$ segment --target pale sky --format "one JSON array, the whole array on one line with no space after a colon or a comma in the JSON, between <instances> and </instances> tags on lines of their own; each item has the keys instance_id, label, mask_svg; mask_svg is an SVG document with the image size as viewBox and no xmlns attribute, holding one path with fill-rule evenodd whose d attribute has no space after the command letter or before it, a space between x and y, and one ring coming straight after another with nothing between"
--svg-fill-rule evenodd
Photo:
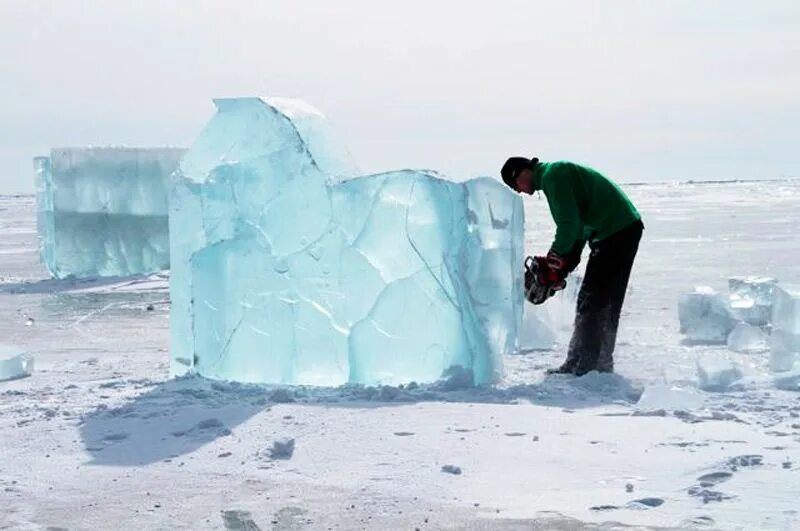
<instances>
[{"instance_id":1,"label":"pale sky","mask_svg":"<svg viewBox=\"0 0 800 531\"><path fill-rule=\"evenodd\" d=\"M455 179L496 174L508 155L537 155L543 160L567 159L588 164L620 182L707 179L800 177L800 1L684 0L555 1L345 0L328 1L162 0L0 0L0 193L33 191L32 158L54 147L92 145L189 146L213 113L212 97L283 96L303 98L322 110L332 121L365 173L410 167L438 169Z\"/></svg>"}]
</instances>

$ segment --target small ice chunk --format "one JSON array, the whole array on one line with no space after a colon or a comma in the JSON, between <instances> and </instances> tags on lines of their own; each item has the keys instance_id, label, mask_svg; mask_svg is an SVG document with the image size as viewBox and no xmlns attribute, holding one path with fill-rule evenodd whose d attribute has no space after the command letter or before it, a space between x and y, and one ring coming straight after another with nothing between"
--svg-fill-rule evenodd
<instances>
[{"instance_id":1,"label":"small ice chunk","mask_svg":"<svg viewBox=\"0 0 800 531\"><path fill-rule=\"evenodd\" d=\"M753 325L764 325L770 322L772 307L773 289L777 281L771 277L729 277L729 301L731 309L735 317Z\"/></svg>"},{"instance_id":2,"label":"small ice chunk","mask_svg":"<svg viewBox=\"0 0 800 531\"><path fill-rule=\"evenodd\" d=\"M725 343L729 334L734 327L736 322L723 296L717 293L711 287L697 287L693 293L682 294L679 299L678 311L679 310L680 331L691 341L713 343Z\"/></svg>"},{"instance_id":3,"label":"small ice chunk","mask_svg":"<svg viewBox=\"0 0 800 531\"><path fill-rule=\"evenodd\" d=\"M448 464L441 467L441 471L447 473L455 475L461 475L462 473L462 469L458 466Z\"/></svg>"},{"instance_id":4,"label":"small ice chunk","mask_svg":"<svg viewBox=\"0 0 800 531\"><path fill-rule=\"evenodd\" d=\"M705 401L703 396L696 392L688 389L662 384L658 384L647 387L642 394L637 404L640 409L655 410L661 409L668 410L689 410L702 408Z\"/></svg>"},{"instance_id":5,"label":"small ice chunk","mask_svg":"<svg viewBox=\"0 0 800 531\"><path fill-rule=\"evenodd\" d=\"M800 334L793 334L785 332L781 330L773 330L770 339L770 358L769 362L770 370L774 372L783 372L791 370L796 362L800 357Z\"/></svg>"},{"instance_id":6,"label":"small ice chunk","mask_svg":"<svg viewBox=\"0 0 800 531\"><path fill-rule=\"evenodd\" d=\"M792 370L796 360L797 355L793 352L782 351L774 349L770 351L769 365L771 372L784 372Z\"/></svg>"},{"instance_id":7,"label":"small ice chunk","mask_svg":"<svg viewBox=\"0 0 800 531\"><path fill-rule=\"evenodd\" d=\"M0 345L0 381L4 381L18 379L28 377L33 373L34 359L21 348L13 345Z\"/></svg>"},{"instance_id":8,"label":"small ice chunk","mask_svg":"<svg viewBox=\"0 0 800 531\"><path fill-rule=\"evenodd\" d=\"M779 330L793 334L800 334L800 285L776 285L773 290L773 299L772 320L773 328Z\"/></svg>"},{"instance_id":9,"label":"small ice chunk","mask_svg":"<svg viewBox=\"0 0 800 531\"><path fill-rule=\"evenodd\" d=\"M727 341L728 348L736 352L743 352L747 353L758 352L766 352L769 348L768 342L769 336L761 329L746 322L742 322L737 324L728 336Z\"/></svg>"},{"instance_id":10,"label":"small ice chunk","mask_svg":"<svg viewBox=\"0 0 800 531\"><path fill-rule=\"evenodd\" d=\"M743 374L737 365L726 356L718 356L711 354L707 354L697 360L697 369L699 388L706 391L721 392L728 390L732 385L741 380Z\"/></svg>"},{"instance_id":11,"label":"small ice chunk","mask_svg":"<svg viewBox=\"0 0 800 531\"><path fill-rule=\"evenodd\" d=\"M774 383L775 387L782 390L791 391L800 391L800 372L792 372L794 373L785 374L775 378Z\"/></svg>"},{"instance_id":12,"label":"small ice chunk","mask_svg":"<svg viewBox=\"0 0 800 531\"><path fill-rule=\"evenodd\" d=\"M269 451L270 458L274 460L278 459L285 460L291 459L295 448L295 438L286 437L275 441Z\"/></svg>"}]
</instances>

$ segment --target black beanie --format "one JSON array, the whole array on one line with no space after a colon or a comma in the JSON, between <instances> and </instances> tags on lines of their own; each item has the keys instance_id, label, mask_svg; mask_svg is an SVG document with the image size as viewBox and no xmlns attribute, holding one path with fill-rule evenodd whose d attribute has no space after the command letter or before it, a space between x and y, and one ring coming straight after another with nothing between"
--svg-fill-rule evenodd
<instances>
[{"instance_id":1,"label":"black beanie","mask_svg":"<svg viewBox=\"0 0 800 531\"><path fill-rule=\"evenodd\" d=\"M539 162L538 158L529 159L524 157L509 157L501 169L501 177L505 184L516 190L516 184L515 179L517 174L522 170L528 168L533 169L535 165Z\"/></svg>"}]
</instances>

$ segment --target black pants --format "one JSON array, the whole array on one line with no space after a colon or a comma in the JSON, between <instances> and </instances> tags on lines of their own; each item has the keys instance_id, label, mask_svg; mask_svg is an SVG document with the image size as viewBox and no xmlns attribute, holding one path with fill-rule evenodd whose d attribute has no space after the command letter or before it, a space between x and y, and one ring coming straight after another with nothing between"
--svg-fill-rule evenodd
<instances>
[{"instance_id":1,"label":"black pants","mask_svg":"<svg viewBox=\"0 0 800 531\"><path fill-rule=\"evenodd\" d=\"M644 227L642 221L637 221L605 239L590 245L591 251L583 281L578 296L574 329L568 350L567 359L562 368L579 375L595 370L603 372L613 372L613 357L620 314L633 264Z\"/></svg>"}]
</instances>

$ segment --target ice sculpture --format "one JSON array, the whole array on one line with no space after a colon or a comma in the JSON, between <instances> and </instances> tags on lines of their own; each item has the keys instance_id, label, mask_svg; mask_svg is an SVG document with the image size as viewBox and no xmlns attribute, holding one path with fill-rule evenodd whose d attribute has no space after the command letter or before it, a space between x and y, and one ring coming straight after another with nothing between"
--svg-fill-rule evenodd
<instances>
[{"instance_id":1,"label":"ice sculpture","mask_svg":"<svg viewBox=\"0 0 800 531\"><path fill-rule=\"evenodd\" d=\"M724 297L709 287L699 287L692 293L682 294L679 299L679 312L680 330L690 341L716 343L725 343L728 335L734 327L736 323Z\"/></svg>"},{"instance_id":2,"label":"ice sculpture","mask_svg":"<svg viewBox=\"0 0 800 531\"><path fill-rule=\"evenodd\" d=\"M37 185L38 223L41 260L55 278L126 275L156 271L169 267L168 209L167 204L168 179L186 150L167 148L107 148L52 149L50 157L34 158Z\"/></svg>"},{"instance_id":3,"label":"ice sculpture","mask_svg":"<svg viewBox=\"0 0 800 531\"><path fill-rule=\"evenodd\" d=\"M192 370L207 377L248 382L327 385L347 383L392 384L435 381L452 365L471 370L476 384L494 380L502 369L501 355L515 348L523 299L518 279L522 261L523 213L521 199L488 177L460 184L447 181L430 172L407 170L347 179L358 172L316 109L296 100L238 99L215 100L218 111L179 166L170 197L172 373L179 374Z\"/></svg>"}]
</instances>

